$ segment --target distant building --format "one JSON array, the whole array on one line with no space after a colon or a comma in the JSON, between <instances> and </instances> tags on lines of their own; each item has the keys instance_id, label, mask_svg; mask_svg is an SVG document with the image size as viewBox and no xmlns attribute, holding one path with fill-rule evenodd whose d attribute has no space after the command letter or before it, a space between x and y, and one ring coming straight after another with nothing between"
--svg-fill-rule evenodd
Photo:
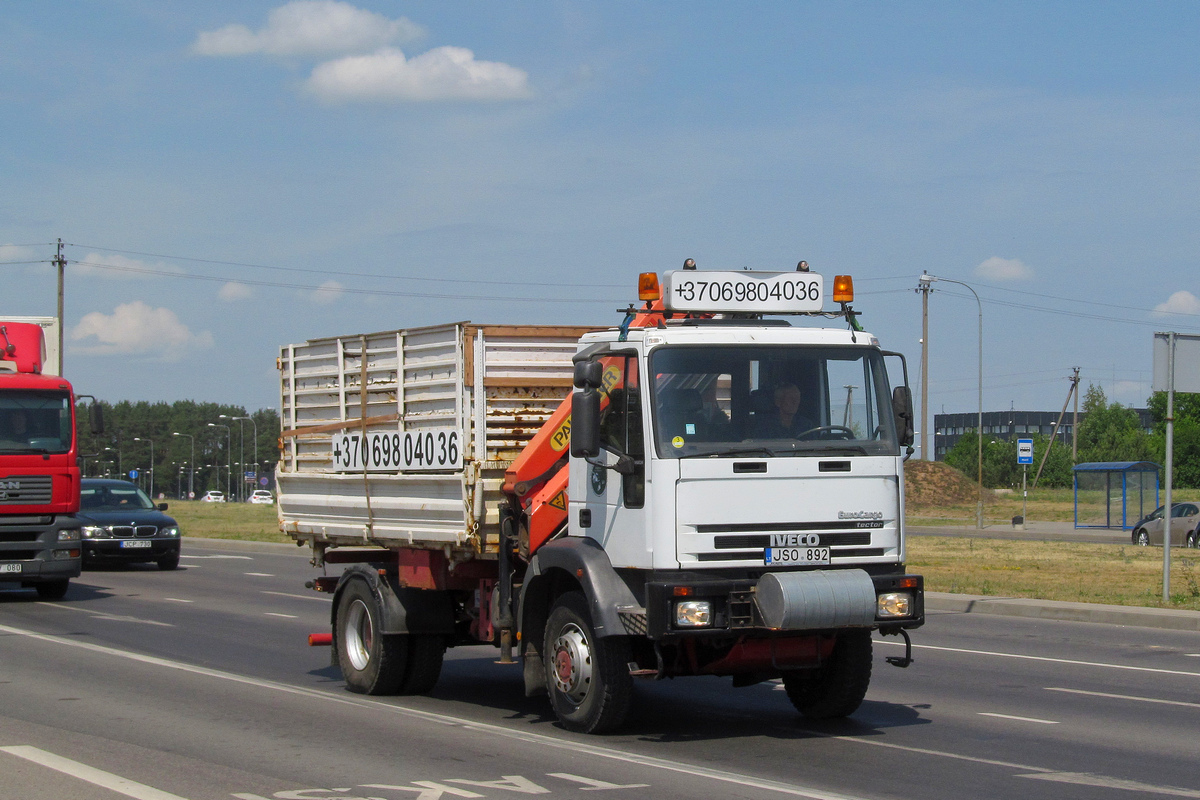
<instances>
[{"instance_id":1,"label":"distant building","mask_svg":"<svg viewBox=\"0 0 1200 800\"><path fill-rule=\"evenodd\" d=\"M996 440L1009 441L1021 438L1027 438L1037 434L1050 436L1060 412L1010 410L997 412L984 412L982 416L983 436ZM964 433L975 432L979 420L979 412L934 414L933 454L935 460L942 461ZM1058 430L1056 441L1070 446L1072 438L1072 411L1068 409ZM1142 428L1148 432L1152 430L1153 424L1149 409L1136 409ZM1081 422L1086 417L1082 411L1079 416Z\"/></svg>"}]
</instances>

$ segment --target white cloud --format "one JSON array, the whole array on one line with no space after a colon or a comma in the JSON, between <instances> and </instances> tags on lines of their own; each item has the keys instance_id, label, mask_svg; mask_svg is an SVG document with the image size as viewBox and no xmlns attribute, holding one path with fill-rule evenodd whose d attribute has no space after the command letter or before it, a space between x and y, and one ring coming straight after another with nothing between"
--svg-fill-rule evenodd
<instances>
[{"instance_id":1,"label":"white cloud","mask_svg":"<svg viewBox=\"0 0 1200 800\"><path fill-rule=\"evenodd\" d=\"M379 14L357 8L349 3L332 0L296 0L270 11L267 26L256 32L241 24L232 24L213 31L201 32L192 46L193 53L210 56L238 56L259 53L284 56L305 55L336 55L368 52L390 43L415 41L426 33L423 27L403 17L393 20Z\"/></svg>"},{"instance_id":2,"label":"white cloud","mask_svg":"<svg viewBox=\"0 0 1200 800\"><path fill-rule=\"evenodd\" d=\"M0 262L23 262L43 260L48 260L49 256L46 254L39 254L34 248L9 244L0 245Z\"/></svg>"},{"instance_id":3,"label":"white cloud","mask_svg":"<svg viewBox=\"0 0 1200 800\"><path fill-rule=\"evenodd\" d=\"M210 332L193 334L170 309L152 308L140 300L117 306L111 315L95 312L88 313L71 331L71 341L81 343L76 352L93 355L143 354L156 356L168 361L178 360L187 351L213 347L213 338Z\"/></svg>"},{"instance_id":4,"label":"white cloud","mask_svg":"<svg viewBox=\"0 0 1200 800\"><path fill-rule=\"evenodd\" d=\"M399 49L387 47L369 55L352 56L318 64L307 83L308 90L327 101L426 101L449 100L511 100L529 97L528 72L501 62L476 61L472 51L463 47L439 47L408 60Z\"/></svg>"},{"instance_id":5,"label":"white cloud","mask_svg":"<svg viewBox=\"0 0 1200 800\"><path fill-rule=\"evenodd\" d=\"M116 254L89 253L77 262L71 263L69 268L73 275L89 276L115 280L143 280L161 273L176 275L186 274L181 268L161 262L150 263Z\"/></svg>"},{"instance_id":6,"label":"white cloud","mask_svg":"<svg viewBox=\"0 0 1200 800\"><path fill-rule=\"evenodd\" d=\"M328 305L337 301L343 294L343 285L336 280L331 280L324 283L317 289L311 293L310 298L313 303L320 305Z\"/></svg>"},{"instance_id":7,"label":"white cloud","mask_svg":"<svg viewBox=\"0 0 1200 800\"><path fill-rule=\"evenodd\" d=\"M249 299L254 295L252 288L243 283L234 281L223 284L218 293L218 297L222 300L228 302L234 302Z\"/></svg>"},{"instance_id":8,"label":"white cloud","mask_svg":"<svg viewBox=\"0 0 1200 800\"><path fill-rule=\"evenodd\" d=\"M1033 270L1028 266L1019 260L996 257L991 257L979 264L975 270L975 276L984 279L1003 281L1018 281L1031 280L1034 276Z\"/></svg>"},{"instance_id":9,"label":"white cloud","mask_svg":"<svg viewBox=\"0 0 1200 800\"><path fill-rule=\"evenodd\" d=\"M1162 316L1170 314L1181 314L1200 315L1200 299L1188 291L1182 290L1171 294L1167 301L1156 306L1154 310L1156 316Z\"/></svg>"}]
</instances>

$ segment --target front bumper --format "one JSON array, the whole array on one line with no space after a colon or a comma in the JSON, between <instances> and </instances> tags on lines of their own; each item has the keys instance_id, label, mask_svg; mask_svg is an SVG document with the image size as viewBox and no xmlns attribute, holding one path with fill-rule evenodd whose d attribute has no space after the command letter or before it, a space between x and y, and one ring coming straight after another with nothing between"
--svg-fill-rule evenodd
<instances>
[{"instance_id":1,"label":"front bumper","mask_svg":"<svg viewBox=\"0 0 1200 800\"><path fill-rule=\"evenodd\" d=\"M178 537L146 538L132 539L83 539L83 559L89 563L130 563L156 561L164 557L179 554L182 544ZM139 546L129 547L128 543L135 543Z\"/></svg>"},{"instance_id":2,"label":"front bumper","mask_svg":"<svg viewBox=\"0 0 1200 800\"><path fill-rule=\"evenodd\" d=\"M683 575L676 579L653 581L646 583L646 634L655 641L670 641L675 639L719 637L746 633L778 634L823 632L855 627L876 628L885 633L920 627L924 622L923 577L901 573L870 576L859 570L828 570L804 572L771 572L758 579L726 579L703 577L692 580ZM676 608L679 603L709 603L708 625L686 626L678 623ZM908 613L902 616L885 616L875 608L878 598L898 594L907 595ZM789 580L799 590L787 592ZM778 589L782 579L784 590Z\"/></svg>"},{"instance_id":3,"label":"front bumper","mask_svg":"<svg viewBox=\"0 0 1200 800\"><path fill-rule=\"evenodd\" d=\"M30 584L79 577L81 570L80 520L68 515L16 515L0 517L0 582L17 581ZM60 539L60 535L68 535L67 539Z\"/></svg>"}]
</instances>

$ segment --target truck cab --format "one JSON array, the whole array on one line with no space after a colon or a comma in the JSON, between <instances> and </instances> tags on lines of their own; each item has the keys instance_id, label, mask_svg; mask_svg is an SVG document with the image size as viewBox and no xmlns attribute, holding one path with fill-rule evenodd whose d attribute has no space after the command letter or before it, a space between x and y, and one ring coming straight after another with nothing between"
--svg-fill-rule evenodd
<instances>
[{"instance_id":1,"label":"truck cab","mask_svg":"<svg viewBox=\"0 0 1200 800\"><path fill-rule=\"evenodd\" d=\"M74 515L79 509L80 483L75 430L75 398L70 384L60 377L41 373L46 354L42 329L33 323L0 323L0 582L16 582L35 589L42 598L57 599L65 594L70 579L81 574L81 524Z\"/></svg>"}]
</instances>

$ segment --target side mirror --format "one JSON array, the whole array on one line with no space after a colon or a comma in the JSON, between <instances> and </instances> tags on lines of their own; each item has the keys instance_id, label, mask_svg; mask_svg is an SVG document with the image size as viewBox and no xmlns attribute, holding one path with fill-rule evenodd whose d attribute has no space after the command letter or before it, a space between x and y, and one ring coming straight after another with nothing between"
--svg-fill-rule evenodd
<instances>
[{"instance_id":1,"label":"side mirror","mask_svg":"<svg viewBox=\"0 0 1200 800\"><path fill-rule=\"evenodd\" d=\"M573 384L576 388L585 389L598 389L602 385L603 377L603 368L600 362L593 360L577 361L574 366Z\"/></svg>"},{"instance_id":2,"label":"side mirror","mask_svg":"<svg viewBox=\"0 0 1200 800\"><path fill-rule=\"evenodd\" d=\"M165 511L168 510L168 504L164 502L165 503L161 503L157 504L157 509L161 511Z\"/></svg>"},{"instance_id":3,"label":"side mirror","mask_svg":"<svg viewBox=\"0 0 1200 800\"><path fill-rule=\"evenodd\" d=\"M571 400L572 414L570 436L570 453L573 457L586 458L596 458L600 453L599 431L600 427L601 395L596 388L587 388L573 394Z\"/></svg>"},{"instance_id":4,"label":"side mirror","mask_svg":"<svg viewBox=\"0 0 1200 800\"><path fill-rule=\"evenodd\" d=\"M99 435L104 433L104 423L102 407L98 402L93 401L89 408L90 429L93 435Z\"/></svg>"},{"instance_id":5,"label":"side mirror","mask_svg":"<svg viewBox=\"0 0 1200 800\"><path fill-rule=\"evenodd\" d=\"M914 416L911 392L908 386L898 386L893 389L892 398L892 407L897 432L901 446L908 447L912 445L915 439L914 424Z\"/></svg>"}]
</instances>

